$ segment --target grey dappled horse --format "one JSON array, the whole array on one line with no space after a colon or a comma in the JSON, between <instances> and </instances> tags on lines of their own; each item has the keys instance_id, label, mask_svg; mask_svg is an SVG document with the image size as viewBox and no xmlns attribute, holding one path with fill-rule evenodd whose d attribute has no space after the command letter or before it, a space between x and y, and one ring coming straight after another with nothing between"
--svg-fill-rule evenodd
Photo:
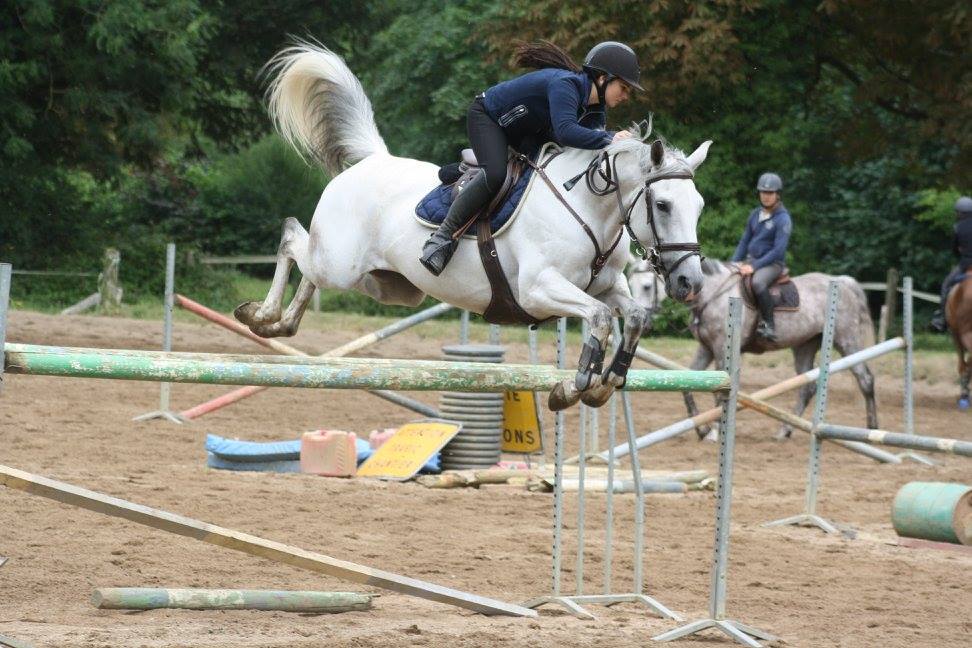
<instances>
[{"instance_id":1,"label":"grey dappled horse","mask_svg":"<svg viewBox=\"0 0 972 648\"><path fill-rule=\"evenodd\" d=\"M751 308L745 308L743 328L744 352L759 352L789 348L793 351L795 371L800 374L813 368L816 354L820 347L826 314L827 290L830 280L836 278L840 283L840 298L834 338L834 345L841 355L850 355L873 344L873 327L864 292L856 280L848 276L835 277L821 273L809 273L791 278L800 292L800 309L793 312L779 310L776 314L777 342L769 343L754 336L759 314ZM694 370L704 369L715 360L717 369L722 369L722 353L729 297L741 297L740 276L734 265L715 260L707 259L702 262L703 282L700 295L692 305L693 315L692 332L700 344L690 366ZM629 284L633 298L648 308L664 299L664 285L655 274L637 268L629 274ZM873 376L866 364L862 363L851 368L865 400L868 428L878 428ZM816 390L815 381L800 388L793 412L801 416ZM698 413L692 393L683 393L690 417ZM783 424L776 438L788 438L793 430L790 426ZM711 430L707 426L696 429L701 439L707 437Z\"/></svg>"}]
</instances>

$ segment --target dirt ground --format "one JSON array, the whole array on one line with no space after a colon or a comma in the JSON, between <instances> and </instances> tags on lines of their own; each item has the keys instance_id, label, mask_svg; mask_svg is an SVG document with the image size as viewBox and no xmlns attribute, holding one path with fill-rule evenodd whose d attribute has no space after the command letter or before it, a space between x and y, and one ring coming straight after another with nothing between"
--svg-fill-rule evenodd
<instances>
[{"instance_id":1,"label":"dirt ground","mask_svg":"<svg viewBox=\"0 0 972 648\"><path fill-rule=\"evenodd\" d=\"M7 375L0 402L1 463L133 501L340 558L512 602L550 593L553 497L505 485L463 490L429 490L414 483L381 483L290 474L235 473L205 468L205 433L255 440L293 439L306 430L330 426L362 433L411 420L410 413L362 392L274 389L184 426L131 419L158 406L159 387L152 383ZM0 489L0 555L10 558L0 569L0 634L40 647L221 647L414 646L645 646L652 635L677 627L634 604L591 608L596 620L579 620L555 608L543 608L539 619L485 617L444 605L351 584L7 489ZM762 522L802 512L808 439L798 431L790 442L774 442L775 424L751 412L741 412L738 421L727 615L780 636L772 645L856 648L968 647L972 630L972 554L895 547L889 509L897 488L912 480L972 483L972 461L944 455L935 469L911 463L886 467L832 445L825 446L818 512L858 532L857 540L794 527L766 529ZM715 502L711 491L648 497L644 564L647 592L691 620L707 614ZM203 587L372 591L377 594L372 611L327 616L269 612L99 611L90 604L92 588L108 586ZM84 346L152 349L161 346L160 322L86 316L68 318L14 311L8 325L9 341ZM916 370L917 431L972 440L972 414L956 411L951 356L921 355ZM641 453L643 469L717 469L717 445L697 441L692 433ZM585 593L603 592L604 494L587 494ZM615 496L614 592L631 591L633 496ZM254 353L255 346L207 324L178 323L175 350ZM877 363L880 421L885 430L902 428L901 358L888 356ZM683 417L681 398L673 393L634 396L638 432L645 433ZM367 349L375 357L436 358L442 342L422 334L421 327ZM834 378L828 420L862 425L863 403L848 373ZM751 391L790 376L790 359L778 355L747 359L742 382ZM366 329L317 327L304 329L291 343L318 353L356 336ZM575 591L576 496L567 495L563 591ZM228 390L220 386L173 385L172 404L184 409ZM672 644L688 647L734 645L727 637L712 631ZM568 415L568 448L577 448L577 410ZM508 358L525 361L526 347L513 343ZM553 344L543 344L543 359L553 359ZM412 395L433 404L435 393ZM649 348L667 354L665 346L648 341ZM775 400L789 408L790 393Z\"/></svg>"}]
</instances>

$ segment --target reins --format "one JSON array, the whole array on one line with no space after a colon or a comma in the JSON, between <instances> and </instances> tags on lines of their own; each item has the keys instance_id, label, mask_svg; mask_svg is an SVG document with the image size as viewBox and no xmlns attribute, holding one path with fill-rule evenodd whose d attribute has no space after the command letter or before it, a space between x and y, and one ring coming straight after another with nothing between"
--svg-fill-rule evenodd
<instances>
[{"instance_id":1,"label":"reins","mask_svg":"<svg viewBox=\"0 0 972 648\"><path fill-rule=\"evenodd\" d=\"M729 276L720 283L713 294L704 302L697 307L691 309L696 319L700 320L705 308L727 291L732 288L730 281L734 278L742 279L742 275L736 267L730 267Z\"/></svg>"}]
</instances>

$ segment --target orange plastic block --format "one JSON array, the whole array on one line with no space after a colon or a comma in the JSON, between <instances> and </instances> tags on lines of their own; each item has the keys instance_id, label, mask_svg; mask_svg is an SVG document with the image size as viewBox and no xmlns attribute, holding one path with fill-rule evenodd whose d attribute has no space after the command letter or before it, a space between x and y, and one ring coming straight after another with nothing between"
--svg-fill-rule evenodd
<instances>
[{"instance_id":1,"label":"orange plastic block","mask_svg":"<svg viewBox=\"0 0 972 648\"><path fill-rule=\"evenodd\" d=\"M304 433L301 439L300 468L301 472L325 476L342 477L351 477L355 475L357 462L356 437L355 433L335 430L319 430Z\"/></svg>"},{"instance_id":2,"label":"orange plastic block","mask_svg":"<svg viewBox=\"0 0 972 648\"><path fill-rule=\"evenodd\" d=\"M372 449L377 449L393 436L398 430L398 428L385 428L383 429L371 431L369 435L369 442Z\"/></svg>"}]
</instances>

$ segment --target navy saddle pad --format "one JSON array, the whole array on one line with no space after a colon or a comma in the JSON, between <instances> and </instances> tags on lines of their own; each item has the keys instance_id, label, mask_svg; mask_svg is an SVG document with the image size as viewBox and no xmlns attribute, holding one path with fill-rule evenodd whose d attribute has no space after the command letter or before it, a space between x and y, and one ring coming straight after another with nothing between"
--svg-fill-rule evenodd
<instances>
[{"instance_id":1,"label":"navy saddle pad","mask_svg":"<svg viewBox=\"0 0 972 648\"><path fill-rule=\"evenodd\" d=\"M425 196L415 208L415 212L419 219L433 226L437 226L444 221L452 202L452 184L438 186ZM533 168L527 167L524 171L505 201L495 209L490 218L490 230L494 233L504 226L509 220L523 196L533 172ZM473 229L470 235L475 235L475 229Z\"/></svg>"}]
</instances>

